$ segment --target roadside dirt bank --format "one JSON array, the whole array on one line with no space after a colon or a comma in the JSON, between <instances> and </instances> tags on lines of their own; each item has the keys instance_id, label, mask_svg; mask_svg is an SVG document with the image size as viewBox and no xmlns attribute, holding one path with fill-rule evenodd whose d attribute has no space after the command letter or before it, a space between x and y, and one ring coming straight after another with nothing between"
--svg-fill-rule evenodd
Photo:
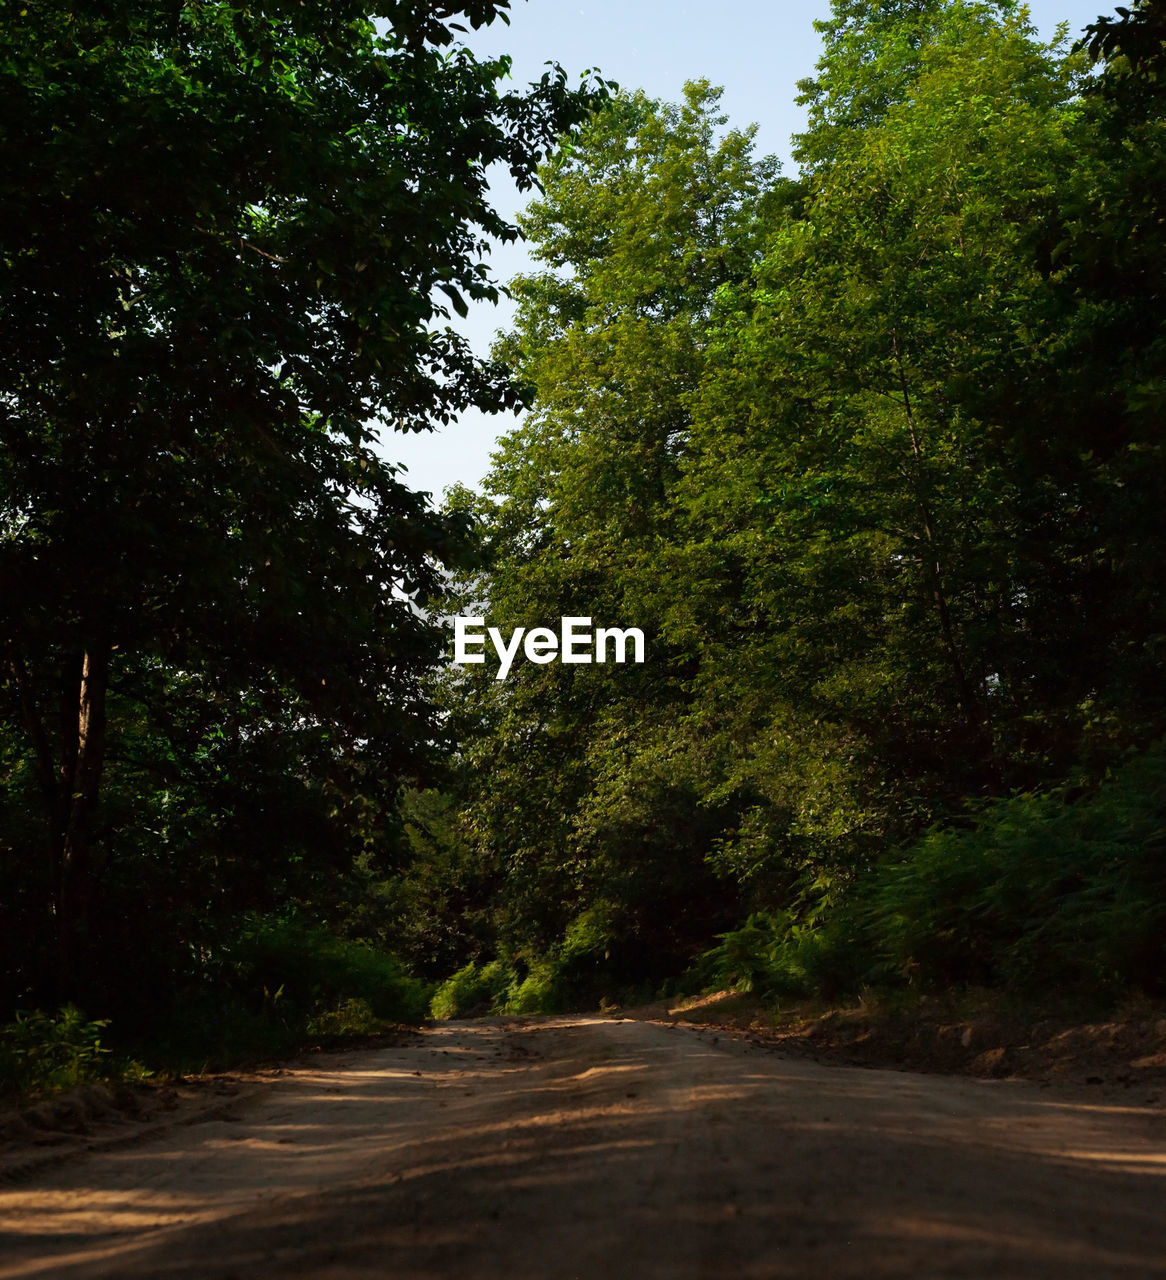
<instances>
[{"instance_id":1,"label":"roadside dirt bank","mask_svg":"<svg viewBox=\"0 0 1166 1280\"><path fill-rule=\"evenodd\" d=\"M46 1099L0 1104L0 1186L17 1182L81 1155L149 1141L167 1129L231 1117L240 1105L289 1072L289 1062L239 1068L229 1072L195 1073L155 1082L93 1084L75 1087ZM328 1059L339 1053L417 1043L417 1029L401 1026L395 1029L362 1037L351 1045L302 1055L304 1060Z\"/></svg>"},{"instance_id":2,"label":"roadside dirt bank","mask_svg":"<svg viewBox=\"0 0 1166 1280\"><path fill-rule=\"evenodd\" d=\"M620 1016L711 1030L781 1052L802 1054L823 1062L1002 1079L1020 1079L1099 1088L1102 1094L1129 1089L1154 1101L1166 1096L1166 1007L1153 1006L1095 1021L1044 1014L1009 1013L993 1007L959 1011L926 1000L897 1012L864 1004L824 1009L794 1005L776 1011L755 997L731 992L720 993L619 1010Z\"/></svg>"},{"instance_id":3,"label":"roadside dirt bank","mask_svg":"<svg viewBox=\"0 0 1166 1280\"><path fill-rule=\"evenodd\" d=\"M451 1022L428 1029L409 1044L312 1058L239 1090L224 1113L170 1126L136 1144L76 1156L0 1191L0 1277L264 1277L605 1280L627 1277L1013 1277L1082 1280L1166 1274L1166 1114L1136 1098L1102 1099L1093 1091L1009 1081L960 1079L825 1065L706 1031L612 1017Z\"/></svg>"}]
</instances>

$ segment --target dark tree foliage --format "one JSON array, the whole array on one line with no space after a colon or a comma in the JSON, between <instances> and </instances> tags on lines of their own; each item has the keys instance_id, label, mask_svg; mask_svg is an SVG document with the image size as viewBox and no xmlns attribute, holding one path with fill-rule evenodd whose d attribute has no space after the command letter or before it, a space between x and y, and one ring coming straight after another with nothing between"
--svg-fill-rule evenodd
<instances>
[{"instance_id":1,"label":"dark tree foliage","mask_svg":"<svg viewBox=\"0 0 1166 1280\"><path fill-rule=\"evenodd\" d=\"M498 294L483 264L486 238L517 234L488 204L484 171L499 161L527 188L553 140L583 117L589 99L554 69L527 92L500 92L508 61L479 62L455 43L458 31L496 19L507 0L462 3L114 3L30 0L0 8L0 731L7 802L0 869L12 949L6 996L47 988L50 951L58 996L93 989L126 913L167 919L277 901L306 863L345 862L383 834L392 780L419 769L436 730L418 683L441 638L405 597L425 602L464 531L402 483L385 430L421 431L471 405L497 412L518 397L503 368L476 360L441 318ZM225 862L245 878L234 901Z\"/></svg>"},{"instance_id":2,"label":"dark tree foliage","mask_svg":"<svg viewBox=\"0 0 1166 1280\"><path fill-rule=\"evenodd\" d=\"M1087 27L1081 44L1094 60L1112 63L1120 57L1135 74L1156 77L1161 72L1166 55L1166 7L1158 0L1133 0L1133 9L1121 5L1116 8L1116 17L1103 15Z\"/></svg>"}]
</instances>

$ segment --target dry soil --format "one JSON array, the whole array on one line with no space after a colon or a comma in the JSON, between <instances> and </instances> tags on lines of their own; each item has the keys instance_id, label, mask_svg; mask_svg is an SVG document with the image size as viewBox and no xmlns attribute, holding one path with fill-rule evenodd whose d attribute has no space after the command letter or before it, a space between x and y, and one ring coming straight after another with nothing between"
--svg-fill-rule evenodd
<instances>
[{"instance_id":1,"label":"dry soil","mask_svg":"<svg viewBox=\"0 0 1166 1280\"><path fill-rule=\"evenodd\" d=\"M0 1188L0 1277L385 1278L416 1280L594 1280L774 1277L974 1277L1077 1280L1166 1275L1166 1121L1160 1106L1132 1096L1098 1098L1023 1081L963 1079L825 1065L703 1031L614 1018L447 1022L395 1047L308 1059L203 1115L181 1115L135 1144L80 1153Z\"/></svg>"}]
</instances>

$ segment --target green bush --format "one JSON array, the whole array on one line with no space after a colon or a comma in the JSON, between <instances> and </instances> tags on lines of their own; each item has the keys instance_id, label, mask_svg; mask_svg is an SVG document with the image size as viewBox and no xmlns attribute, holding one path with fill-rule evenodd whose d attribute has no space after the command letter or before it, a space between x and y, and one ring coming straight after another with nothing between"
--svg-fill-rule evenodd
<instances>
[{"instance_id":1,"label":"green bush","mask_svg":"<svg viewBox=\"0 0 1166 1280\"><path fill-rule=\"evenodd\" d=\"M101 1078L141 1078L145 1069L119 1055L132 1053L156 1066L186 1070L227 1069L243 1062L284 1057L312 1042L374 1033L391 1023L419 1023L427 1014L431 987L410 976L394 957L361 943L342 939L321 928L296 922L250 921L233 942L202 958L201 969L144 1030L123 1031L113 1056L102 1042L106 1020L89 1021L72 1005L51 1016L40 1012L17 1014L14 1021L0 1028L0 1088L20 1095L57 1090Z\"/></svg>"},{"instance_id":2,"label":"green bush","mask_svg":"<svg viewBox=\"0 0 1166 1280\"><path fill-rule=\"evenodd\" d=\"M572 976L579 963L579 952L559 946L548 955L528 962L515 962L497 959L481 966L471 961L439 986L430 1004L431 1017L442 1019L488 1014L527 1015L559 1012L571 1004L587 1003L585 998L572 998Z\"/></svg>"},{"instance_id":3,"label":"green bush","mask_svg":"<svg viewBox=\"0 0 1166 1280\"><path fill-rule=\"evenodd\" d=\"M430 1014L433 1018L443 1020L470 1015L481 1010L482 1004L490 1000L490 990L483 980L482 969L472 960L438 986L430 1002Z\"/></svg>"},{"instance_id":4,"label":"green bush","mask_svg":"<svg viewBox=\"0 0 1166 1280\"><path fill-rule=\"evenodd\" d=\"M559 1012L563 1006L559 983L552 963L544 961L533 966L522 980L514 983L508 992L504 1010L508 1014L527 1015Z\"/></svg>"},{"instance_id":5,"label":"green bush","mask_svg":"<svg viewBox=\"0 0 1166 1280\"><path fill-rule=\"evenodd\" d=\"M753 992L768 998L795 998L815 994L834 995L860 984L863 968L860 945L853 939L853 924L849 913L838 910L815 923L797 922L788 912L753 913L741 927L721 935L718 946L705 953L691 971L687 985L706 990L729 988L743 992Z\"/></svg>"},{"instance_id":6,"label":"green bush","mask_svg":"<svg viewBox=\"0 0 1166 1280\"><path fill-rule=\"evenodd\" d=\"M868 985L930 989L970 985L1034 994L1053 991L1104 994L1138 987L1152 995L1166 992L1166 750L1159 747L1131 760L1091 791L1067 786L1040 794L1020 794L986 804L961 826L937 827L854 882L842 900L821 908L808 923L783 913L755 914L702 957L686 980L691 988L730 987L772 998L853 993Z\"/></svg>"},{"instance_id":7,"label":"green bush","mask_svg":"<svg viewBox=\"0 0 1166 1280\"><path fill-rule=\"evenodd\" d=\"M430 1013L432 1017L443 1020L453 1018L512 1011L508 1008L509 994L518 981L513 968L501 960L493 960L482 966L470 961L437 988L430 1003Z\"/></svg>"},{"instance_id":8,"label":"green bush","mask_svg":"<svg viewBox=\"0 0 1166 1280\"><path fill-rule=\"evenodd\" d=\"M706 989L728 988L744 992L770 993L775 980L781 943L789 924L789 917L765 913L757 913L749 916L743 925L720 936L719 944L703 955L694 970L695 984Z\"/></svg>"},{"instance_id":9,"label":"green bush","mask_svg":"<svg viewBox=\"0 0 1166 1280\"><path fill-rule=\"evenodd\" d=\"M1066 789L1039 794L1021 794L987 806L968 829L934 829L914 846L880 866L869 889L869 925L873 944L893 974L919 985L971 982L1021 989L1056 986L1101 990L1135 986L1157 993L1166 988L1166 754L1159 748L1130 762L1093 791L1073 798Z\"/></svg>"},{"instance_id":10,"label":"green bush","mask_svg":"<svg viewBox=\"0 0 1166 1280\"><path fill-rule=\"evenodd\" d=\"M255 999L266 997L287 1016L309 1018L340 1009L346 1001L362 1000L376 1019L397 1022L416 1022L425 1018L429 993L427 985L408 975L396 958L363 944L340 938L323 929L296 923L263 921L247 930L231 952L232 986Z\"/></svg>"},{"instance_id":11,"label":"green bush","mask_svg":"<svg viewBox=\"0 0 1166 1280\"><path fill-rule=\"evenodd\" d=\"M486 1013L522 1015L559 1012L569 1007L596 1007L611 988L608 959L613 940L613 907L601 902L581 913L566 929L562 940L545 954L512 959L505 957L482 966L471 962L447 979L438 989L431 1004L431 1016L442 1019Z\"/></svg>"},{"instance_id":12,"label":"green bush","mask_svg":"<svg viewBox=\"0 0 1166 1280\"><path fill-rule=\"evenodd\" d=\"M307 1032L311 1037L335 1040L353 1036L362 1036L372 1034L382 1029L382 1020L377 1017L366 1000L358 998L349 998L341 1001L333 1008L327 1009L310 1018L307 1024Z\"/></svg>"},{"instance_id":13,"label":"green bush","mask_svg":"<svg viewBox=\"0 0 1166 1280\"><path fill-rule=\"evenodd\" d=\"M309 1016L283 1004L279 991L256 996L226 986L215 989L203 986L187 992L185 997L162 1017L144 1040L134 1047L151 1060L182 1071L209 1071L230 1069L246 1062L266 1061L288 1056L303 1046L309 1035Z\"/></svg>"},{"instance_id":14,"label":"green bush","mask_svg":"<svg viewBox=\"0 0 1166 1280\"><path fill-rule=\"evenodd\" d=\"M204 960L200 975L146 1033L140 1051L159 1061L187 1070L226 1069L242 1062L278 1058L297 1051L308 1042L374 1032L391 1023L418 1023L426 1017L431 987L410 976L394 957L360 942L343 939L322 928L297 921L268 920L247 921L236 937Z\"/></svg>"},{"instance_id":15,"label":"green bush","mask_svg":"<svg viewBox=\"0 0 1166 1280\"><path fill-rule=\"evenodd\" d=\"M38 1011L16 1014L13 1021L0 1027L0 1089L20 1095L47 1093L106 1078L109 1051L101 1042L107 1020L88 1020L74 1005L67 1005L54 1015Z\"/></svg>"}]
</instances>

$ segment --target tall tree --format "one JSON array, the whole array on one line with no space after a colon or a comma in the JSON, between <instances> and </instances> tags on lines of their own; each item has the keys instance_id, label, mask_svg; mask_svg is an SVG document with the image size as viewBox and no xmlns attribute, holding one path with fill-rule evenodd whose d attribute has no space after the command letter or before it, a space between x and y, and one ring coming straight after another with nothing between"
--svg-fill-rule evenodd
<instances>
[{"instance_id":1,"label":"tall tree","mask_svg":"<svg viewBox=\"0 0 1166 1280\"><path fill-rule=\"evenodd\" d=\"M722 906L702 858L714 817L698 805L699 787L685 764L678 717L687 699L688 656L669 636L666 613L675 592L661 592L659 557L672 538L675 487L689 442L689 401L703 374L709 319L720 288L747 280L761 250L759 209L779 196L775 162L752 155L752 131L724 130L717 91L704 82L687 85L684 103L669 107L637 94L622 96L581 131L577 141L544 171L545 192L522 220L543 271L511 283L519 304L516 326L497 348L534 390L533 408L522 426L503 441L475 513L483 524L485 571L464 584L463 606L484 598L494 626L542 626L565 615L590 615L597 625L639 626L648 632L649 658L643 666L536 666L519 661L506 680L459 678L450 692L463 735L467 813L481 858L494 868L513 945L546 947L583 911L610 909L601 930L613 966L633 970L670 965Z\"/></svg>"},{"instance_id":2,"label":"tall tree","mask_svg":"<svg viewBox=\"0 0 1166 1280\"><path fill-rule=\"evenodd\" d=\"M469 816L518 917L558 928L589 904L605 903L612 954L630 938L652 937L655 957L675 956L736 902L788 907L809 887L827 898L890 843L974 797L1062 772L1076 755L1092 645L1075 614L1096 608L1080 553L1092 482L1074 440L1051 436L1045 413L1073 306L1059 253L1079 150L1079 59L1040 43L1019 9L974 3L859 5L839 0L803 149L804 181L773 185L739 207L753 222L709 218L699 182L673 184L688 227L715 226L729 270L700 276L711 255L678 248L658 224L673 208L639 149L598 133L564 163L588 162L585 179L553 188L555 222L536 209L540 238L570 271L518 283L526 310L506 349L536 387L535 413L502 450L493 480L499 502L480 506L494 560L476 590L503 627L572 613L641 618L651 631L652 668L629 674L563 667L521 669L499 687L470 681ZM520 803L537 787L538 820Z\"/></svg>"},{"instance_id":3,"label":"tall tree","mask_svg":"<svg viewBox=\"0 0 1166 1280\"><path fill-rule=\"evenodd\" d=\"M201 671L224 696L253 695L247 736L284 719L317 727L334 757L368 758L390 776L414 762L434 730L417 681L437 650L437 633L403 598L425 598L460 529L403 485L378 444L383 429L422 430L472 404L491 411L515 404L517 392L499 365L479 362L441 321L449 307L498 296L483 264L487 238L517 234L488 204L485 169L501 161L525 188L555 137L581 119L589 102L556 68L526 93L499 91L508 60L480 62L455 43L459 17L479 27L505 11L508 0L246 5L220 0L118 5L32 0L0 18L0 584L4 719L20 727L43 802L43 854L19 873L41 886L45 926L55 934L60 990L75 988L94 929L101 868L117 846L100 813L113 705L154 663L182 678Z\"/></svg>"},{"instance_id":4,"label":"tall tree","mask_svg":"<svg viewBox=\"0 0 1166 1280\"><path fill-rule=\"evenodd\" d=\"M970 794L985 793L1048 767L1050 751L1073 751L1058 735L1066 700L1055 654L1040 645L1075 603L1053 572L1056 553L1082 514L1059 488L1057 462L1040 449L1045 431L1025 415L1054 358L1058 318L1066 315L1051 250L1063 236L1062 201L1074 162L1074 64L1039 44L1020 17L995 18L983 5L946 5L920 40L915 11L889 30L849 29L841 60L821 73L838 102L872 92L885 68L888 89L835 148L838 121L827 111L803 142L815 155L804 216L777 227L754 288L731 300L694 428L692 460L685 483L698 548L713 544L732 555L745 586L714 642L754 689L752 704L731 693L710 704L709 718L752 736L724 707L752 705L772 719L753 721L760 755L753 777L772 796L778 822L792 811L795 831L815 831L844 866L870 833L868 848ZM860 38L868 52L852 66L853 41ZM911 49L911 79L902 77L904 48ZM803 787L816 803L789 803ZM804 760L791 775L780 759Z\"/></svg>"},{"instance_id":5,"label":"tall tree","mask_svg":"<svg viewBox=\"0 0 1166 1280\"><path fill-rule=\"evenodd\" d=\"M895 104L904 102L938 44L956 49L975 31L982 32L1018 13L1018 0L981 0L977 3L951 3L947 0L834 0L829 17L813 22L824 46L814 75L799 82L798 104L807 107L807 129L795 138L795 157L808 175L839 158L851 144L861 147L864 130L877 125Z\"/></svg>"}]
</instances>

